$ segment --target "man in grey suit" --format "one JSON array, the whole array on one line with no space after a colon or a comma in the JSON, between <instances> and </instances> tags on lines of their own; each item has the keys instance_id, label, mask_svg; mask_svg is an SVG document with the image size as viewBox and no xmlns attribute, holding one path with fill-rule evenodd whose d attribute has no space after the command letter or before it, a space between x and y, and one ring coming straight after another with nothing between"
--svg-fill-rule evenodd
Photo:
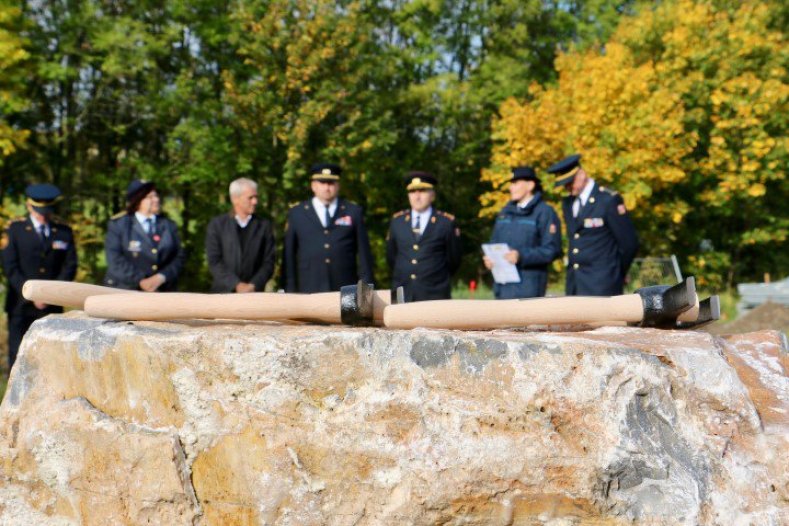
<instances>
[{"instance_id":1,"label":"man in grey suit","mask_svg":"<svg viewBox=\"0 0 789 526\"><path fill-rule=\"evenodd\" d=\"M212 292L248 292L263 291L267 282L273 274L275 262L275 243L271 221L254 214L258 201L257 184L250 179L240 178L233 181L229 187L232 211L212 219L208 226L206 236L206 251L209 268L213 278Z\"/></svg>"}]
</instances>

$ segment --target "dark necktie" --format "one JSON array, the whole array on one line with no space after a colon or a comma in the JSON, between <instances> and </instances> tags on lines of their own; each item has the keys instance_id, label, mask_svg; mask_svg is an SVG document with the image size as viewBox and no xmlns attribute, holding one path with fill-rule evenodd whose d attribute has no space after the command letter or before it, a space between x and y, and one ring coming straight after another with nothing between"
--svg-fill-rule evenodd
<instances>
[{"instance_id":1,"label":"dark necktie","mask_svg":"<svg viewBox=\"0 0 789 526\"><path fill-rule=\"evenodd\" d=\"M329 208L327 205L325 208L325 226L328 228L330 224L331 220L331 217L329 212Z\"/></svg>"},{"instance_id":2,"label":"dark necktie","mask_svg":"<svg viewBox=\"0 0 789 526\"><path fill-rule=\"evenodd\" d=\"M412 231L417 238L421 238L420 218L420 214L415 214L415 222Z\"/></svg>"},{"instance_id":3,"label":"dark necktie","mask_svg":"<svg viewBox=\"0 0 789 526\"><path fill-rule=\"evenodd\" d=\"M46 247L48 240L48 234L47 236L46 226L42 224L42 225L39 226L39 231L42 243L45 247Z\"/></svg>"}]
</instances>

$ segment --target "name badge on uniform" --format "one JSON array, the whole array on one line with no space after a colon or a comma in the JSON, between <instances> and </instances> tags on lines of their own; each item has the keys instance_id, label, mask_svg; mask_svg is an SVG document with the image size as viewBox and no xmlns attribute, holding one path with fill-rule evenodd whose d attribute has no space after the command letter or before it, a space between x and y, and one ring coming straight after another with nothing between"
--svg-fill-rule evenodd
<instances>
[{"instance_id":1,"label":"name badge on uniform","mask_svg":"<svg viewBox=\"0 0 789 526\"><path fill-rule=\"evenodd\" d=\"M605 223L603 218L585 218L584 221L584 228L594 228L603 227Z\"/></svg>"},{"instance_id":2,"label":"name badge on uniform","mask_svg":"<svg viewBox=\"0 0 789 526\"><path fill-rule=\"evenodd\" d=\"M352 226L353 224L352 217L348 215L337 218L334 223L335 225L344 226Z\"/></svg>"},{"instance_id":3,"label":"name badge on uniform","mask_svg":"<svg viewBox=\"0 0 789 526\"><path fill-rule=\"evenodd\" d=\"M140 252L141 250L141 241L137 240L131 240L129 241L128 250L130 252Z\"/></svg>"},{"instance_id":4,"label":"name badge on uniform","mask_svg":"<svg viewBox=\"0 0 789 526\"><path fill-rule=\"evenodd\" d=\"M70 244L66 241L58 240L53 240L52 245L52 249L55 250L67 250L69 245Z\"/></svg>"}]
</instances>

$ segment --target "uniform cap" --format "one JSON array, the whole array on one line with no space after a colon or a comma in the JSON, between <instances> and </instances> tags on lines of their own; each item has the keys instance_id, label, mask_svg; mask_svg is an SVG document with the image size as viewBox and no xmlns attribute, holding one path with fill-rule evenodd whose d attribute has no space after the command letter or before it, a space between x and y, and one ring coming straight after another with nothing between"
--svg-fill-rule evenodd
<instances>
[{"instance_id":1,"label":"uniform cap","mask_svg":"<svg viewBox=\"0 0 789 526\"><path fill-rule=\"evenodd\" d=\"M128 184L126 191L126 201L130 202L139 197L141 201L149 192L155 189L155 183L138 179L135 179Z\"/></svg>"},{"instance_id":2,"label":"uniform cap","mask_svg":"<svg viewBox=\"0 0 789 526\"><path fill-rule=\"evenodd\" d=\"M547 173L556 174L557 178L555 182L555 187L563 186L567 184L572 180L580 166L581 154L573 154L556 163L548 168Z\"/></svg>"},{"instance_id":3,"label":"uniform cap","mask_svg":"<svg viewBox=\"0 0 789 526\"><path fill-rule=\"evenodd\" d=\"M407 191L427 189L434 189L437 184L437 178L432 174L428 172L418 171L411 171L404 178Z\"/></svg>"},{"instance_id":4,"label":"uniform cap","mask_svg":"<svg viewBox=\"0 0 789 526\"><path fill-rule=\"evenodd\" d=\"M310 170L311 176L311 180L316 181L338 181L342 173L341 167L335 164L329 163L320 163L312 166Z\"/></svg>"},{"instance_id":5,"label":"uniform cap","mask_svg":"<svg viewBox=\"0 0 789 526\"><path fill-rule=\"evenodd\" d=\"M51 214L53 210L53 205L61 199L61 191L56 185L46 183L28 185L26 189L27 202L31 205L36 212L46 215Z\"/></svg>"},{"instance_id":6,"label":"uniform cap","mask_svg":"<svg viewBox=\"0 0 789 526\"><path fill-rule=\"evenodd\" d=\"M531 180L538 181L539 179L534 169L530 166L522 166L518 167L512 168L512 175L511 182L518 180Z\"/></svg>"}]
</instances>

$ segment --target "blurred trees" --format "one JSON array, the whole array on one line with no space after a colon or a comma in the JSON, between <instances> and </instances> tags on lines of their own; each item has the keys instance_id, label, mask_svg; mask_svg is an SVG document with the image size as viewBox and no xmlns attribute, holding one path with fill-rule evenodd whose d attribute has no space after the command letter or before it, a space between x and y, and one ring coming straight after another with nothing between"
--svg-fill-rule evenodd
<instances>
[{"instance_id":1,"label":"blurred trees","mask_svg":"<svg viewBox=\"0 0 789 526\"><path fill-rule=\"evenodd\" d=\"M501 107L501 115L494 123L495 146L490 168L484 171L483 179L494 184L494 190L481 196L483 217L492 214L505 198L506 167L528 162L544 168L570 151L583 153L585 169L602 184L610 184L621 192L636 221L644 243L642 254L681 254L687 270L696 274L701 284L719 286L743 279L761 278L763 272L783 273L789 265L789 254L785 249L789 223L786 204L789 191L785 168L789 162L788 75L789 60L784 29L779 24L785 14L779 3L678 0L643 9L636 17L624 19L603 49L571 50L557 57L558 80L555 84L533 85L526 100L508 99Z\"/></svg>"},{"instance_id":2,"label":"blurred trees","mask_svg":"<svg viewBox=\"0 0 789 526\"><path fill-rule=\"evenodd\" d=\"M622 18L638 12L636 1L449 0L170 0L166 2L118 0L0 0L0 190L7 206L21 202L25 184L45 180L59 184L67 194L62 211L78 230L82 280L99 281L103 272L102 238L107 219L122 207L125 187L133 177L156 180L165 196L165 208L180 225L189 256L184 287L202 291L208 282L203 253L204 228L209 218L228 209L227 184L241 175L260 181L261 212L271 217L281 233L288 206L309 196L307 167L320 159L340 162L345 168L342 194L366 207L381 287L387 284L382 242L391 213L408 204L400 177L411 168L434 171L440 179L438 207L456 214L467 243L462 279L478 276L478 244L487 238L490 222L479 218L480 209L493 201L478 201L507 163L500 146L507 136L505 121L516 119L521 107L554 97L558 116L545 104L539 120L511 139L543 144L544 152L523 151L518 158L541 166L572 147L579 147L619 184L626 173L630 204L659 204L654 222L642 222L656 254L672 248L692 253L693 240L677 235L685 223L702 233L706 216L696 216L702 193L719 187L703 174L718 173L723 183L735 184L715 166L696 173L688 163L710 158L706 151L722 138L734 153L736 140L750 141L755 156L775 140L747 181L745 193L766 190L760 199L773 199L779 168L768 176L769 162L781 161L778 114L762 133L750 126L735 138L736 127L714 125L709 112L701 116L687 100L709 98L719 88L721 118L750 96L734 79L749 71L766 83L765 72L786 67L772 54L774 31L749 44L755 51L738 59L744 69L725 74L723 66L710 66L701 84L675 85L667 81L688 76L706 63L701 46L683 51L675 44L676 64L659 68L644 57L664 57L660 33L675 26L653 14L653 23L623 31L602 49ZM743 262L781 235L780 220L762 227L755 214L752 227L730 222L726 236L743 235ZM549 93L575 75L577 98L590 91L588 104L602 114L571 124L567 102ZM773 82L757 89L770 112L786 102ZM759 14L742 35L754 34L766 16L777 29L787 14ZM714 208L719 218L751 201L744 199ZM727 41L709 61L728 66ZM619 157L619 141L636 148L632 155ZM719 251L724 249L723 238L705 234ZM608 97L622 96L618 106L608 105ZM493 162L493 167L481 181L479 172ZM669 229L661 245L658 226ZM621 172L606 170L615 158ZM502 119L491 129L491 120L501 112ZM725 89L717 77L733 81ZM682 223L674 222L675 212L682 212Z\"/></svg>"}]
</instances>

